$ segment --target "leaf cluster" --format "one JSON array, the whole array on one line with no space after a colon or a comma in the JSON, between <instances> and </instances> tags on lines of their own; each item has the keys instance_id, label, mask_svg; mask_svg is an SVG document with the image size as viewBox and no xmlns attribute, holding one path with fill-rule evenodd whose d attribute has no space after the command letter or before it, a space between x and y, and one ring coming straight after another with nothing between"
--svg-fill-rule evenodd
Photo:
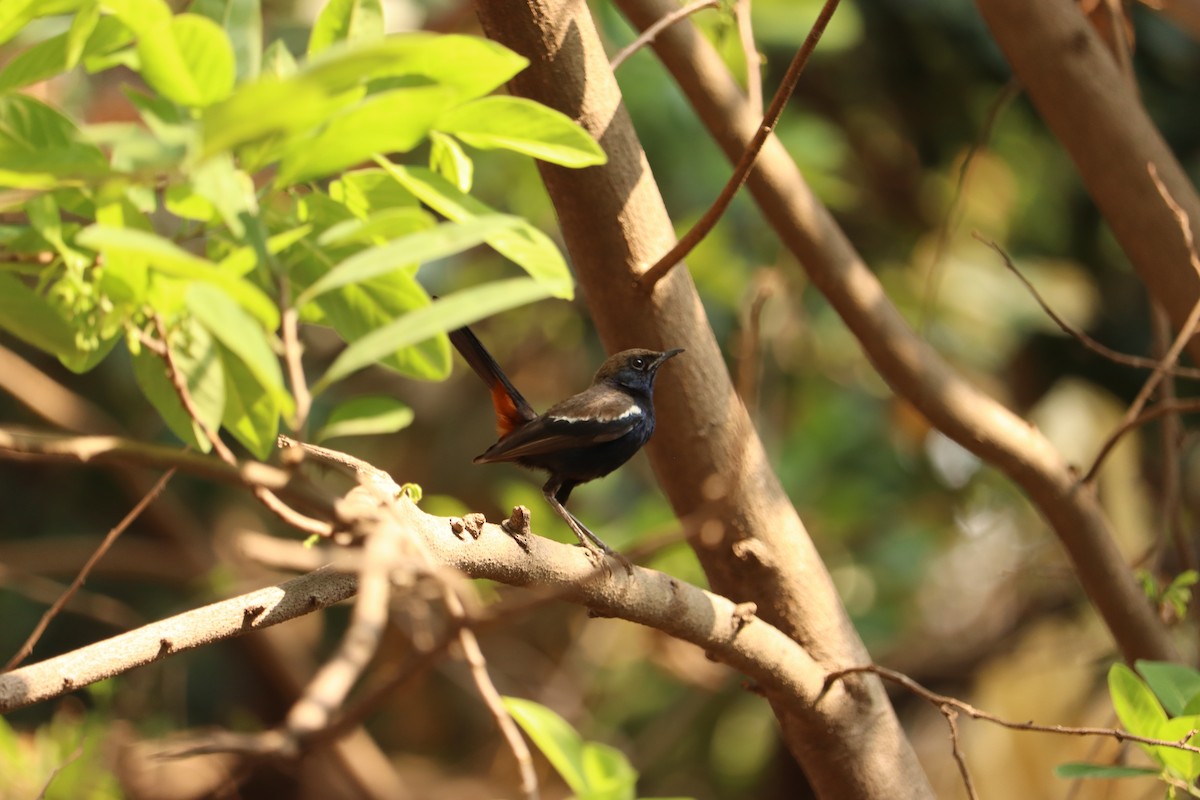
<instances>
[{"instance_id":1,"label":"leaf cluster","mask_svg":"<svg viewBox=\"0 0 1200 800\"><path fill-rule=\"evenodd\" d=\"M27 48L0 70L0 210L18 221L0 227L0 326L79 373L95 368L121 342L131 354L137 385L179 438L205 452L211 445L204 431L223 427L260 459L271 451L281 422L298 429L306 425L303 387L284 383L282 326L294 320L332 328L348 345L312 386L319 393L356 370L375 363L417 379L442 379L451 366L446 331L500 311L547 297L570 298L574 289L564 259L550 238L523 219L498 212L470 195L475 165L466 149L506 149L573 168L604 162L603 152L580 127L556 111L523 99L490 95L528 62L500 45L475 37L418 33L386 36L379 0L335 0L324 7L299 60L278 40L265 47L258 0L198 0L176 15L164 0L56 0L6 3L0 14L0 45L41 17L58 17L66 30ZM31 85L68 72L101 73L119 66L135 71L146 86L125 91L137 121L87 124L22 91ZM521 267L525 274L433 298L417 279L420 266L451 257L485 244ZM374 401L334 412L326 435L362 434L397 428L412 419L402 406ZM180 401L180 380L196 409L191 414ZM423 147L427 164L412 162Z\"/></svg>"}]
</instances>

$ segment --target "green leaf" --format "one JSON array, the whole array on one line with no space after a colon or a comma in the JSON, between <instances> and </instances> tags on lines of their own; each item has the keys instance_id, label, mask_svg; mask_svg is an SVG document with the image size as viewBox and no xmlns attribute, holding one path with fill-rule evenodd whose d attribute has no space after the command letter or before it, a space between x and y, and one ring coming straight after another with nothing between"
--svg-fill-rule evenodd
<instances>
[{"instance_id":1,"label":"green leaf","mask_svg":"<svg viewBox=\"0 0 1200 800\"><path fill-rule=\"evenodd\" d=\"M0 272L0 326L22 340L46 352L57 355L74 351L74 330L48 300L28 287L14 276Z\"/></svg>"},{"instance_id":2,"label":"green leaf","mask_svg":"<svg viewBox=\"0 0 1200 800\"><path fill-rule=\"evenodd\" d=\"M236 167L230 154L221 153L194 167L191 177L192 184L197 194L210 202L219 214L222 220L236 238L241 239L245 236L244 215L256 215L259 211L252 177Z\"/></svg>"},{"instance_id":3,"label":"green leaf","mask_svg":"<svg viewBox=\"0 0 1200 800\"><path fill-rule=\"evenodd\" d=\"M236 248L226 255L218 264L218 268L223 272L234 275L245 275L253 271L258 264L259 255L254 246L249 245ZM303 239L311 233L312 227L308 225L303 225L277 234L267 240L267 252L273 255L279 254Z\"/></svg>"},{"instance_id":4,"label":"green leaf","mask_svg":"<svg viewBox=\"0 0 1200 800\"><path fill-rule=\"evenodd\" d=\"M1162 746L1151 747L1154 758L1191 786L1200 773L1200 754L1172 747ZM1200 735L1188 735L1200 729L1200 717L1175 717L1162 725L1154 737L1168 741L1179 742L1185 739L1187 744L1195 746Z\"/></svg>"},{"instance_id":5,"label":"green leaf","mask_svg":"<svg viewBox=\"0 0 1200 800\"><path fill-rule=\"evenodd\" d=\"M206 282L220 288L241 306L255 316L265 329L274 331L279 326L279 311L275 304L262 290L250 283L220 270L211 262L182 249L170 241L158 235L138 230L91 225L76 236L76 244L104 253L107 259L132 258L148 263L153 268L173 277Z\"/></svg>"},{"instance_id":6,"label":"green leaf","mask_svg":"<svg viewBox=\"0 0 1200 800\"><path fill-rule=\"evenodd\" d=\"M222 417L223 426L261 461L267 459L275 447L281 412L277 394L263 390L261 385L242 359L223 347L220 347L225 374L226 402Z\"/></svg>"},{"instance_id":7,"label":"green leaf","mask_svg":"<svg viewBox=\"0 0 1200 800\"><path fill-rule=\"evenodd\" d=\"M337 247L354 244L381 244L409 233L431 229L437 224L433 216L422 209L415 207L405 207L385 208L369 215L365 219L355 218L337 223L325 230L318 238L318 244L325 247Z\"/></svg>"},{"instance_id":8,"label":"green leaf","mask_svg":"<svg viewBox=\"0 0 1200 800\"><path fill-rule=\"evenodd\" d=\"M72 20L66 35L66 62L69 69L73 68L83 56L87 44L96 28L101 17L98 2L91 0L88 4L80 8Z\"/></svg>"},{"instance_id":9,"label":"green leaf","mask_svg":"<svg viewBox=\"0 0 1200 800\"><path fill-rule=\"evenodd\" d=\"M325 121L340 108L353 101L352 96L332 94L302 76L284 80L268 76L258 81L242 85L227 99L204 110L201 117L202 137L201 158L262 139L278 137L305 130ZM263 113L263 109L287 109L287 114Z\"/></svg>"},{"instance_id":10,"label":"green leaf","mask_svg":"<svg viewBox=\"0 0 1200 800\"><path fill-rule=\"evenodd\" d=\"M169 343L173 360L185 379L189 394L201 420L215 433L218 429L224 412L225 400L224 374L219 352L211 336L198 322L185 317L177 330L170 332ZM185 443L207 453L212 447L200 426L188 415L168 374L164 359L142 347L133 357L135 379L142 392L158 411L173 433Z\"/></svg>"},{"instance_id":11,"label":"green leaf","mask_svg":"<svg viewBox=\"0 0 1200 800\"><path fill-rule=\"evenodd\" d=\"M64 73L74 68L81 58L94 56L110 52L132 41L132 33L115 17L99 18L99 11L93 6L92 12L82 11L73 21L69 31L40 42L17 55L0 72L0 92L27 86Z\"/></svg>"},{"instance_id":12,"label":"green leaf","mask_svg":"<svg viewBox=\"0 0 1200 800\"><path fill-rule=\"evenodd\" d=\"M278 359L272 351L267 335L261 325L219 288L205 283L195 283L188 288L185 300L187 308L221 345L242 361L264 391L274 395L281 406L290 414L292 410L292 403L284 385Z\"/></svg>"},{"instance_id":13,"label":"green leaf","mask_svg":"<svg viewBox=\"0 0 1200 800\"><path fill-rule=\"evenodd\" d=\"M578 733L562 717L540 704L520 698L505 696L503 702L508 712L561 776L571 790L578 795L585 795L589 788L585 775L584 756L584 742Z\"/></svg>"},{"instance_id":14,"label":"green leaf","mask_svg":"<svg viewBox=\"0 0 1200 800\"><path fill-rule=\"evenodd\" d=\"M276 78L284 78L294 75L298 69L297 63L283 40L277 39L268 46L263 54L261 72L266 75Z\"/></svg>"},{"instance_id":15,"label":"green leaf","mask_svg":"<svg viewBox=\"0 0 1200 800\"><path fill-rule=\"evenodd\" d=\"M315 323L313 309L318 309L321 323L331 325L348 343L357 341L402 315L431 303L428 295L408 272L401 270L359 284L347 286L319 297L315 303L306 307L304 318ZM409 346L398 346L380 360L380 365L417 379L440 380L448 375L451 366L449 341L444 335ZM298 284L314 281L326 272L330 266L321 250L309 247L315 256L295 264L293 272Z\"/></svg>"},{"instance_id":16,"label":"green leaf","mask_svg":"<svg viewBox=\"0 0 1200 800\"><path fill-rule=\"evenodd\" d=\"M340 178L331 182L329 188L329 196L352 212L356 216L366 220L373 212L401 207L419 208L418 202L414 195L403 187L386 171L375 168L369 168L344 172Z\"/></svg>"},{"instance_id":17,"label":"green leaf","mask_svg":"<svg viewBox=\"0 0 1200 800\"><path fill-rule=\"evenodd\" d=\"M470 191L473 183L473 162L454 138L437 131L431 131L430 169L443 177L460 191L466 193Z\"/></svg>"},{"instance_id":18,"label":"green leaf","mask_svg":"<svg viewBox=\"0 0 1200 800\"><path fill-rule=\"evenodd\" d=\"M491 95L453 108L444 113L435 125L437 130L453 134L467 144L480 149L506 149L525 154L544 161L575 168L604 164L607 159L605 153L585 130L562 113L534 101L523 98Z\"/></svg>"},{"instance_id":19,"label":"green leaf","mask_svg":"<svg viewBox=\"0 0 1200 800\"><path fill-rule=\"evenodd\" d=\"M262 46L263 24L260 0L195 0L190 9L194 13L207 17L217 23L228 35L235 57L237 81L245 81L256 78L259 74L262 61Z\"/></svg>"},{"instance_id":20,"label":"green leaf","mask_svg":"<svg viewBox=\"0 0 1200 800\"><path fill-rule=\"evenodd\" d=\"M285 78L269 76L240 86L229 98L205 110L202 117L203 139L202 156L272 137L280 137L310 130L362 96L364 83L377 78L415 76L446 89L456 102L479 96L501 84L526 65L528 61L498 44L474 37L417 33L385 38L374 42L335 45L312 59L297 73ZM287 113L263 113L264 109L287 109Z\"/></svg>"},{"instance_id":21,"label":"green leaf","mask_svg":"<svg viewBox=\"0 0 1200 800\"><path fill-rule=\"evenodd\" d=\"M169 23L172 16L171 7L163 0L101 0L102 7L115 15L131 30L139 37L145 36L154 28Z\"/></svg>"},{"instance_id":22,"label":"green leaf","mask_svg":"<svg viewBox=\"0 0 1200 800\"><path fill-rule=\"evenodd\" d=\"M381 0L329 0L318 16L311 33L307 50L308 55L312 56L326 49L336 42L372 41L384 37L384 12Z\"/></svg>"},{"instance_id":23,"label":"green leaf","mask_svg":"<svg viewBox=\"0 0 1200 800\"><path fill-rule=\"evenodd\" d=\"M1183 714L1186 706L1200 693L1200 672L1192 668L1174 663L1139 660L1135 665L1147 684L1169 714L1176 716Z\"/></svg>"},{"instance_id":24,"label":"green leaf","mask_svg":"<svg viewBox=\"0 0 1200 800\"><path fill-rule=\"evenodd\" d=\"M419 86L396 89L373 96L333 117L323 129L314 135L300 138L290 143L282 161L276 181L278 185L285 185L331 174L364 161L379 153L406 152L424 140L436 118L452 100L452 95L442 87Z\"/></svg>"},{"instance_id":25,"label":"green leaf","mask_svg":"<svg viewBox=\"0 0 1200 800\"><path fill-rule=\"evenodd\" d=\"M478 245L497 230L512 227L522 221L518 217L495 215L484 217L478 217L463 223L446 223L431 229L405 235L385 245L364 250L342 262L309 286L295 301L298 307L302 307L324 292L353 283L358 283L395 270L407 264L419 264L459 253Z\"/></svg>"},{"instance_id":26,"label":"green leaf","mask_svg":"<svg viewBox=\"0 0 1200 800\"><path fill-rule=\"evenodd\" d=\"M1118 779L1122 778L1156 776L1159 774L1159 770L1154 768L1119 765L1102 765L1079 762L1071 762L1060 765L1055 768L1055 774L1059 777L1069 779Z\"/></svg>"},{"instance_id":27,"label":"green leaf","mask_svg":"<svg viewBox=\"0 0 1200 800\"><path fill-rule=\"evenodd\" d=\"M89 0L3 0L0 4L0 44L9 41L31 21L36 18L72 12L85 5Z\"/></svg>"},{"instance_id":28,"label":"green leaf","mask_svg":"<svg viewBox=\"0 0 1200 800\"><path fill-rule=\"evenodd\" d=\"M528 60L497 43L483 38L453 34L407 33L369 42L341 43L321 53L307 63L300 74L322 86L330 93L341 92L369 81L388 77L419 76L439 85L451 88L457 101L461 102L482 96L502 85L528 64Z\"/></svg>"},{"instance_id":29,"label":"green leaf","mask_svg":"<svg viewBox=\"0 0 1200 800\"><path fill-rule=\"evenodd\" d=\"M582 760L585 782L588 787L587 796L590 800L635 800L638 774L633 768L625 755L615 748L602 743L589 742L584 745L582 753Z\"/></svg>"},{"instance_id":30,"label":"green leaf","mask_svg":"<svg viewBox=\"0 0 1200 800\"><path fill-rule=\"evenodd\" d=\"M1108 675L1108 684L1115 711L1123 726L1132 733L1151 738L1157 738L1159 729L1168 721L1166 714L1153 693L1147 685L1132 669L1121 663L1115 663L1110 669Z\"/></svg>"},{"instance_id":31,"label":"green leaf","mask_svg":"<svg viewBox=\"0 0 1200 800\"><path fill-rule=\"evenodd\" d=\"M396 432L410 425L414 417L412 409L400 401L390 396L375 395L352 398L336 407L315 437L317 443L338 437L383 435Z\"/></svg>"},{"instance_id":32,"label":"green leaf","mask_svg":"<svg viewBox=\"0 0 1200 800\"><path fill-rule=\"evenodd\" d=\"M207 107L228 97L235 84L236 60L232 44L220 26L207 17L184 12L139 34L137 50L142 64L142 75L151 86L170 100L189 107Z\"/></svg>"},{"instance_id":33,"label":"green leaf","mask_svg":"<svg viewBox=\"0 0 1200 800\"><path fill-rule=\"evenodd\" d=\"M573 281L566 263L557 247L550 238L533 226L526 222L513 229L500 231L488 237L487 242L492 248L520 266L533 278L544 285L549 295L565 299L573 298ZM416 167L402 167L379 157L376 161L406 189L422 202L453 221L462 221L477 216L496 213L492 208L470 196L461 192L442 177L429 170Z\"/></svg>"},{"instance_id":34,"label":"green leaf","mask_svg":"<svg viewBox=\"0 0 1200 800\"><path fill-rule=\"evenodd\" d=\"M107 161L97 147L79 140L79 132L72 121L47 105L29 96L20 93L0 95L0 185L12 188L46 188L77 183L79 178L103 176L108 170Z\"/></svg>"},{"instance_id":35,"label":"green leaf","mask_svg":"<svg viewBox=\"0 0 1200 800\"><path fill-rule=\"evenodd\" d=\"M323 387L379 360L399 348L406 347L494 314L547 297L549 293L541 283L529 278L513 278L477 286L445 296L365 335L341 353L318 384Z\"/></svg>"}]
</instances>

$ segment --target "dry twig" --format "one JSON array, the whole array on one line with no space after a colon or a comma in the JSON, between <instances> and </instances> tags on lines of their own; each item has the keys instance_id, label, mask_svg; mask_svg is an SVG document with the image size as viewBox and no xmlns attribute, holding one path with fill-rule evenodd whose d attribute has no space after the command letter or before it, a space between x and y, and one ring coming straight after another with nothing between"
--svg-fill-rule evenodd
<instances>
[{"instance_id":1,"label":"dry twig","mask_svg":"<svg viewBox=\"0 0 1200 800\"><path fill-rule=\"evenodd\" d=\"M1188 317L1170 346L1131 404L1118 427L1106 440L1081 483L1088 484L1094 480L1105 458L1123 434L1131 428L1134 421L1139 418L1146 403L1165 377L1169 369L1175 365L1183 349L1192 338L1200 321L1200 298L1193 305ZM1176 201L1160 178L1157 169L1152 162L1145 165L1164 202L1175 216L1186 247L1193 270L1200 274L1200 257L1197 253L1190 221L1185 211Z\"/></svg>"},{"instance_id":2,"label":"dry twig","mask_svg":"<svg viewBox=\"0 0 1200 800\"><path fill-rule=\"evenodd\" d=\"M641 33L636 39L613 56L610 62L610 69L615 72L631 55L644 46L653 42L662 30L694 13L709 8L719 7L721 0L696 0L664 16L657 22Z\"/></svg>"},{"instance_id":3,"label":"dry twig","mask_svg":"<svg viewBox=\"0 0 1200 800\"><path fill-rule=\"evenodd\" d=\"M793 59L755 135L746 147L729 180L712 205L695 225L666 254L639 276L638 283L647 289L652 288L701 241L715 225L747 178L763 145L774 129L832 15L838 6L839 0L826 0L808 35Z\"/></svg>"},{"instance_id":4,"label":"dry twig","mask_svg":"<svg viewBox=\"0 0 1200 800\"><path fill-rule=\"evenodd\" d=\"M162 492L175 473L173 468L164 473L152 488L105 537L88 560L79 571L73 581L52 605L44 613L27 639L5 665L3 671L7 672L20 664L31 652L49 624L62 610L86 580L92 569L108 551L118 538Z\"/></svg>"}]
</instances>

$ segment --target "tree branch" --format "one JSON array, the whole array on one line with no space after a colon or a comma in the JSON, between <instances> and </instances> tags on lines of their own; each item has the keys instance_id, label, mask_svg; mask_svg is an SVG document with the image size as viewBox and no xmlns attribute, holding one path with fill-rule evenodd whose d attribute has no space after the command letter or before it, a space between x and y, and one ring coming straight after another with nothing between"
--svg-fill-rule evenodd
<instances>
[{"instance_id":1,"label":"tree branch","mask_svg":"<svg viewBox=\"0 0 1200 800\"><path fill-rule=\"evenodd\" d=\"M605 165L577 171L539 163L577 278L601 338L610 353L630 347L687 347L687 354L658 379L656 433L648 448L654 470L678 517L694 517L699 533L691 543L714 591L738 601L754 603L760 616L803 647L824 668L869 660L813 543L783 489L745 409L736 394L715 337L687 271L678 268L648 290L634 281L641 270L676 243L675 232L613 77L586 3L581 0L511 0L475 3L486 35L530 59L530 65L509 83L510 92L544 103L580 122L599 142L609 157ZM880 685L866 684L819 709L769 694L789 748L820 795L895 800L931 796L929 785ZM647 27L676 7L664 3L646 20ZM659 42L691 24L686 19L661 32ZM735 157L740 157L761 120L757 118ZM731 82L727 90L742 103L742 91Z\"/></svg>"},{"instance_id":2,"label":"tree branch","mask_svg":"<svg viewBox=\"0 0 1200 800\"><path fill-rule=\"evenodd\" d=\"M66 694L82 687L161 659L169 655L273 625L331 605L353 595L358 584L354 577L327 570L311 573L275 586L262 589L174 616L50 659L0 674L0 714Z\"/></svg>"},{"instance_id":3,"label":"tree branch","mask_svg":"<svg viewBox=\"0 0 1200 800\"><path fill-rule=\"evenodd\" d=\"M925 342L917 337L827 210L814 195L777 138L768 140L747 185L773 228L858 339L877 371L898 395L910 402L940 431L1003 472L1024 489L1057 534L1074 563L1081 584L1106 623L1126 659L1174 660L1178 654L1165 628L1141 592L1116 545L1106 517L1092 488L1079 485L1075 470L1040 432L961 377ZM686 21L666 30L654 47L728 157L737 158L757 129L733 80L712 47ZM617 0L623 11L639 28L660 16L668 0ZM1178 240L1178 229L1173 225L1168 235ZM1157 195L1152 202L1163 209Z\"/></svg>"}]
</instances>

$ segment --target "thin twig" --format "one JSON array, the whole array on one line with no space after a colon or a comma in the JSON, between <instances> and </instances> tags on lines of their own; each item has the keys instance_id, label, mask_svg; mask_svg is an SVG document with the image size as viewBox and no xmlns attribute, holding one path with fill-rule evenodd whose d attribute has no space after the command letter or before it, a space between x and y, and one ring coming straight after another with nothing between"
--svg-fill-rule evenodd
<instances>
[{"instance_id":1,"label":"thin twig","mask_svg":"<svg viewBox=\"0 0 1200 800\"><path fill-rule=\"evenodd\" d=\"M746 87L747 101L753 115L757 117L763 116L762 57L755 44L752 27L751 14L751 0L736 0L734 12L746 68Z\"/></svg>"},{"instance_id":2,"label":"thin twig","mask_svg":"<svg viewBox=\"0 0 1200 800\"><path fill-rule=\"evenodd\" d=\"M159 339L164 347L162 357L167 368L168 376L187 414L199 427L219 457L231 466L238 464L232 451L219 436L201 417L188 388L186 378L178 368L169 345L165 325L160 316L155 314L153 321ZM330 523L311 518L293 509L267 488L255 485L252 490L257 499L284 522L307 534L328 537L333 533L333 527Z\"/></svg>"},{"instance_id":3,"label":"thin twig","mask_svg":"<svg viewBox=\"0 0 1200 800\"><path fill-rule=\"evenodd\" d=\"M776 125L829 21L839 4L839 0L826 0L807 37L793 59L755 135L745 149L729 180L713 204L700 219L676 244L671 250L639 276L638 283L647 289L651 288L688 254L713 228L747 178L761 149Z\"/></svg>"},{"instance_id":4,"label":"thin twig","mask_svg":"<svg viewBox=\"0 0 1200 800\"><path fill-rule=\"evenodd\" d=\"M977 232L971 232L974 238L998 254L1007 268L1023 285L1046 314L1064 333L1080 342L1083 346L1109 361L1124 366L1141 369L1157 369L1162 363L1162 359L1154 359L1123 353L1112 349L1094 339L1084 331L1071 324L1057 314L1029 280L1017 267L1007 252L994 241L986 238ZM1175 365L1170 368L1169 372L1174 375L1187 378L1200 379L1200 369L1190 368Z\"/></svg>"},{"instance_id":5,"label":"thin twig","mask_svg":"<svg viewBox=\"0 0 1200 800\"><path fill-rule=\"evenodd\" d=\"M1192 540L1183 530L1181 511L1180 447L1182 438L1182 424L1178 413L1169 413L1164 416L1160 429L1160 439L1161 489L1159 507L1159 517L1162 535L1155 537L1156 547L1160 555L1165 548L1165 540L1170 539L1174 544L1177 557L1185 569L1195 569L1198 564ZM1161 357L1166 351L1170 337L1170 322L1167 314L1160 304L1151 301L1151 311L1155 353ZM1169 375L1163 380L1160 404L1170 406L1178 401L1174 376Z\"/></svg>"},{"instance_id":6,"label":"thin twig","mask_svg":"<svg viewBox=\"0 0 1200 800\"><path fill-rule=\"evenodd\" d=\"M978 795L971 776L960 742L957 722L958 714L957 710L946 705L940 705L939 710L943 715L947 723L952 746L952 753L961 775L965 789L970 800L978 800Z\"/></svg>"},{"instance_id":7,"label":"thin twig","mask_svg":"<svg viewBox=\"0 0 1200 800\"><path fill-rule=\"evenodd\" d=\"M1200 299L1198 299L1171 345L1131 404L1118 427L1107 440L1082 481L1085 485L1094 480L1105 457L1122 434L1129 429L1129 423L1138 418L1150 397L1166 375L1167 370L1174 365L1183 349L1193 336L1200 321ZM1175 216L1189 254L1189 261L1194 270L1200 275L1200 256L1196 251L1191 224L1185 211L1176 201L1160 178L1154 163L1147 163L1147 170L1162 198Z\"/></svg>"},{"instance_id":8,"label":"thin twig","mask_svg":"<svg viewBox=\"0 0 1200 800\"><path fill-rule=\"evenodd\" d=\"M965 200L972 167L978 154L987 144L1003 110L1020 93L1020 85L1015 78L1011 78L993 100L988 110L982 127L965 154L957 172L955 188L950 202L944 211L937 230L937 237L930 265L926 276L918 329L924 332L933 315L933 311L940 293L944 256L952 233L956 230L966 207Z\"/></svg>"},{"instance_id":9,"label":"thin twig","mask_svg":"<svg viewBox=\"0 0 1200 800\"><path fill-rule=\"evenodd\" d=\"M1103 461L1124 434L1146 423L1170 414L1193 413L1200 413L1200 398L1169 403L1159 402L1132 419L1123 419L1106 440L1097 455L1093 469L1085 478L1085 482L1091 478L1096 466Z\"/></svg>"},{"instance_id":10,"label":"thin twig","mask_svg":"<svg viewBox=\"0 0 1200 800\"><path fill-rule=\"evenodd\" d=\"M632 42L614 55L610 62L610 69L615 72L624 62L640 48L652 42L666 28L692 14L704 9L718 7L721 0L697 0L661 18L649 27Z\"/></svg>"},{"instance_id":11,"label":"thin twig","mask_svg":"<svg viewBox=\"0 0 1200 800\"><path fill-rule=\"evenodd\" d=\"M461 599L450 585L446 584L444 590L444 602L451 617L459 624L458 639L476 685L483 700L493 717L516 761L521 779L521 792L527 800L539 800L538 782L529 748L518 727L505 707L501 696L491 679L484 656L474 632L470 629L471 620Z\"/></svg>"},{"instance_id":12,"label":"thin twig","mask_svg":"<svg viewBox=\"0 0 1200 800\"><path fill-rule=\"evenodd\" d=\"M305 375L302 362L303 348L298 336L299 311L291 304L289 280L285 270L280 279L281 325L284 361L287 367L290 385L295 403L295 417L292 428L298 433L303 435L311 408L312 398Z\"/></svg>"},{"instance_id":13,"label":"thin twig","mask_svg":"<svg viewBox=\"0 0 1200 800\"><path fill-rule=\"evenodd\" d=\"M62 761L54 766L34 800L42 800L46 795L49 790L52 783L62 770L80 758L83 754L86 734L81 730L79 736L79 743L71 753Z\"/></svg>"},{"instance_id":14,"label":"thin twig","mask_svg":"<svg viewBox=\"0 0 1200 800\"><path fill-rule=\"evenodd\" d=\"M876 675L882 679L898 684L911 693L939 708L949 708L965 714L973 719L989 722L1013 730L1091 737L1106 737L1122 742L1131 742L1152 746L1170 747L1200 755L1200 747L1186 743L1196 732L1192 731L1180 740L1167 740L1140 736L1118 728L1082 727L1038 724L1031 722L1013 722L981 710L962 700L934 692L903 673L873 664L868 664L835 671L826 676L822 696L837 682L851 675L866 673Z\"/></svg>"},{"instance_id":15,"label":"thin twig","mask_svg":"<svg viewBox=\"0 0 1200 800\"><path fill-rule=\"evenodd\" d=\"M173 468L162 475L156 483L126 515L117 525L110 530L91 556L79 571L73 581L52 605L46 610L29 636L3 668L4 672L12 670L28 657L51 621L57 616L75 593L81 588L93 568L108 551L118 538L162 492L175 473Z\"/></svg>"},{"instance_id":16,"label":"thin twig","mask_svg":"<svg viewBox=\"0 0 1200 800\"><path fill-rule=\"evenodd\" d=\"M402 489L388 473L361 459L340 451L311 444L280 434L277 438L277 446L282 449L295 449L316 461L343 469L360 480L365 479L386 493L394 496Z\"/></svg>"}]
</instances>

